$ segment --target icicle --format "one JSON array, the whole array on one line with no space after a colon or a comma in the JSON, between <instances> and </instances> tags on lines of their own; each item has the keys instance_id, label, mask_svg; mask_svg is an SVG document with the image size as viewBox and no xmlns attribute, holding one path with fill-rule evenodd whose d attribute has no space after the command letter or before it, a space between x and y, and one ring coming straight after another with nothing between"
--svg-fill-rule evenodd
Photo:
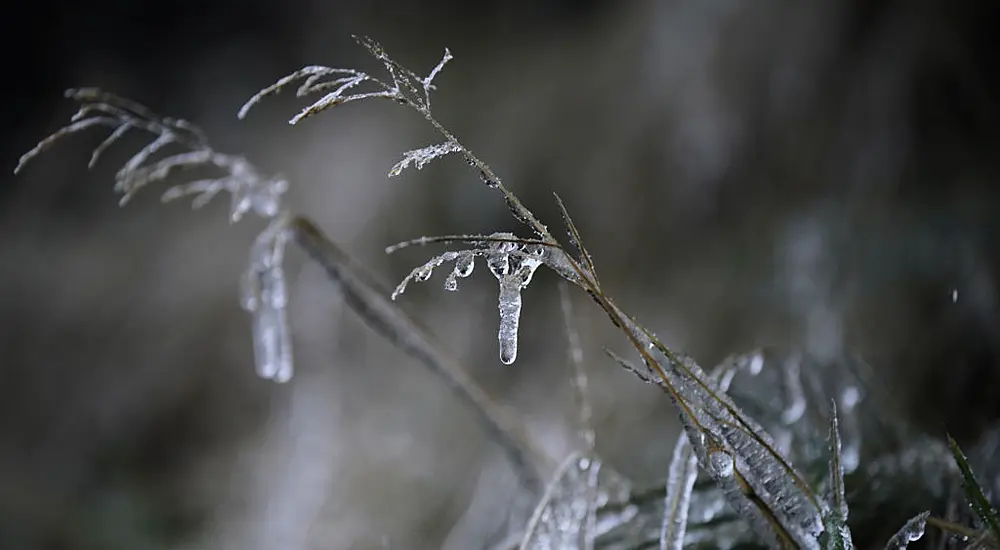
<instances>
[{"instance_id":1,"label":"icicle","mask_svg":"<svg viewBox=\"0 0 1000 550\"><path fill-rule=\"evenodd\" d=\"M280 218L272 222L258 237L251 249L250 263L240 285L241 305L252 314L252 328L256 368L259 376L279 382L286 382L291 379L293 372L292 349L287 314L287 292L282 263L287 237L285 226L287 220Z\"/></svg>"},{"instance_id":2,"label":"icicle","mask_svg":"<svg viewBox=\"0 0 1000 550\"><path fill-rule=\"evenodd\" d=\"M498 334L501 361L508 366L516 360L517 353L519 321L522 302L520 293L530 282L536 269L541 265L542 254L537 253L536 247L521 247L517 242L501 241L493 244L487 258L487 265L499 282L499 294L498 305L500 317L500 324ZM494 237L516 239L514 235L507 233L496 233Z\"/></svg>"},{"instance_id":3,"label":"icicle","mask_svg":"<svg viewBox=\"0 0 1000 550\"><path fill-rule=\"evenodd\" d=\"M519 320L522 303L520 282L515 275L505 275L500 278L499 301L500 326L498 336L500 348L500 357L502 362L508 366L516 360L517 353Z\"/></svg>"}]
</instances>

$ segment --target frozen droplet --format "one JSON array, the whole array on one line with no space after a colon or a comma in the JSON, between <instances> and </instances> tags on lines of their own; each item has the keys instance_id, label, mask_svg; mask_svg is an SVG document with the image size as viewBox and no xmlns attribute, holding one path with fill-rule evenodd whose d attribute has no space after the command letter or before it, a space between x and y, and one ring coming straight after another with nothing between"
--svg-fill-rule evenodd
<instances>
[{"instance_id":1,"label":"frozen droplet","mask_svg":"<svg viewBox=\"0 0 1000 550\"><path fill-rule=\"evenodd\" d=\"M958 290L956 289L952 289L951 294L951 299L953 303L956 303L958 299Z\"/></svg>"},{"instance_id":2,"label":"frozen droplet","mask_svg":"<svg viewBox=\"0 0 1000 550\"><path fill-rule=\"evenodd\" d=\"M714 451L709 454L709 465L712 471L717 477L728 478L732 476L734 472L734 462L732 456L722 451Z\"/></svg>"},{"instance_id":3,"label":"frozen droplet","mask_svg":"<svg viewBox=\"0 0 1000 550\"><path fill-rule=\"evenodd\" d=\"M474 265L474 257L472 253L462 255L455 261L454 272L457 277L464 278L468 277L473 273Z\"/></svg>"},{"instance_id":4,"label":"frozen droplet","mask_svg":"<svg viewBox=\"0 0 1000 550\"><path fill-rule=\"evenodd\" d=\"M458 288L457 278L464 278L468 277L472 274L474 266L474 255L471 253L462 253L457 258L453 269L446 279L443 287L448 291L456 291Z\"/></svg>"},{"instance_id":5,"label":"frozen droplet","mask_svg":"<svg viewBox=\"0 0 1000 550\"><path fill-rule=\"evenodd\" d=\"M452 292L457 291L458 285L454 271L447 276L447 277L444 283L444 290Z\"/></svg>"},{"instance_id":6,"label":"frozen droplet","mask_svg":"<svg viewBox=\"0 0 1000 550\"><path fill-rule=\"evenodd\" d=\"M417 282L423 282L427 280L431 277L433 270L432 268L426 268L426 267L418 270L414 273L413 280Z\"/></svg>"}]
</instances>

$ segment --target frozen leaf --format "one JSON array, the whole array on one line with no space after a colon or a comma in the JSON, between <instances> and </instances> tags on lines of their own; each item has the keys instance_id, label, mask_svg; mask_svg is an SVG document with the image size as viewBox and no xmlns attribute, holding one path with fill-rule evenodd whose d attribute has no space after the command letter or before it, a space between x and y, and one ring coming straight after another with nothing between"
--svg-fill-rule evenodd
<instances>
[{"instance_id":1,"label":"frozen leaf","mask_svg":"<svg viewBox=\"0 0 1000 550\"><path fill-rule=\"evenodd\" d=\"M461 151L461 147L454 141L446 142L426 147L405 152L401 161L394 165L387 175L390 177L398 176L401 172L412 164L416 169L420 170L429 162L439 157L452 153Z\"/></svg>"},{"instance_id":2,"label":"frozen leaf","mask_svg":"<svg viewBox=\"0 0 1000 550\"><path fill-rule=\"evenodd\" d=\"M819 548L817 538L822 531L822 504L764 429L712 383L702 369L690 358L676 354L665 347L653 336L629 318L612 310L620 326L634 337L633 345L642 352L652 380L663 387L678 406L687 436L702 467L709 471L733 508L748 522L761 541L773 546L797 545L804 548ZM732 476L727 468L711 468L721 465L719 452L733 459Z\"/></svg>"},{"instance_id":3,"label":"frozen leaf","mask_svg":"<svg viewBox=\"0 0 1000 550\"><path fill-rule=\"evenodd\" d=\"M685 542L693 488L697 477L697 460L688 441L687 434L683 433L678 438L668 473L662 525L660 535L660 550L680 550ZM760 372L764 360L760 353L755 353L727 358L712 371L712 378L717 384L719 391L727 391L737 371L742 369L754 376ZM719 510L719 505L723 504L722 498L714 499L715 508L707 510L703 509L698 512L700 522L710 521ZM733 463L729 457L729 466Z\"/></svg>"}]
</instances>

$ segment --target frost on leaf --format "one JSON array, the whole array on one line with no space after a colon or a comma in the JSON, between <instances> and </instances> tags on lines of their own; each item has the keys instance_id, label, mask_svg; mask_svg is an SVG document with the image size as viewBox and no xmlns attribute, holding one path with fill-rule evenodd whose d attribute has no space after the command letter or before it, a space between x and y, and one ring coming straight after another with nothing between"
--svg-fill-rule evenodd
<instances>
[{"instance_id":1,"label":"frost on leaf","mask_svg":"<svg viewBox=\"0 0 1000 550\"><path fill-rule=\"evenodd\" d=\"M442 143L422 148L408 151L403 154L403 159L394 165L387 175L390 177L398 176L401 172L412 164L416 169L420 170L429 162L439 157L452 153L462 151L461 147L455 140Z\"/></svg>"},{"instance_id":2,"label":"frost on leaf","mask_svg":"<svg viewBox=\"0 0 1000 550\"><path fill-rule=\"evenodd\" d=\"M280 218L274 221L259 235L251 249L250 261L241 283L241 306L252 315L253 343L256 367L259 376L279 382L287 382L293 375L291 339L287 316L287 292L283 264L284 250L288 239L287 220Z\"/></svg>"}]
</instances>

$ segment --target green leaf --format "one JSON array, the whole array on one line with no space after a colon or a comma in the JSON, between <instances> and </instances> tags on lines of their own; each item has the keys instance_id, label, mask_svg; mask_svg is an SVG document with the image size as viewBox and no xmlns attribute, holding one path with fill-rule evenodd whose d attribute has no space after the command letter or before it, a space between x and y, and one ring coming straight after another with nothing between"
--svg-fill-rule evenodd
<instances>
[{"instance_id":1,"label":"green leaf","mask_svg":"<svg viewBox=\"0 0 1000 550\"><path fill-rule=\"evenodd\" d=\"M1000 542L1000 518L985 496L981 486L976 479L969 465L966 457L954 439L948 434L948 443L956 462L960 469L963 477L963 484L968 500L981 519L990 529L995 539Z\"/></svg>"}]
</instances>

